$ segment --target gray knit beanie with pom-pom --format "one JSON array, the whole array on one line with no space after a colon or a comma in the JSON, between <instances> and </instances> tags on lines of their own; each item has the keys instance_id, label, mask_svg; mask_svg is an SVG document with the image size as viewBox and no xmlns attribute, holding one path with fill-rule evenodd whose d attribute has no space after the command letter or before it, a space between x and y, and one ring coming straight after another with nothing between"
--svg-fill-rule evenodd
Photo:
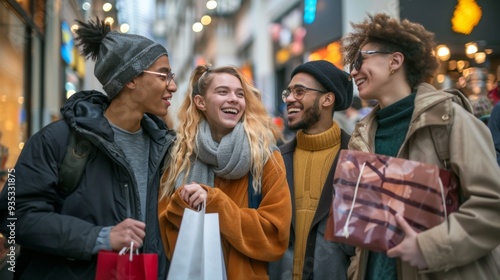
<instances>
[{"instance_id":1,"label":"gray knit beanie with pom-pom","mask_svg":"<svg viewBox=\"0 0 500 280\"><path fill-rule=\"evenodd\" d=\"M77 36L76 38L77 46L82 48L81 54L86 58L90 58L96 61L94 70L94 74L102 85L109 98L112 99L121 91L125 84L140 74L147 69L160 57L164 55L168 56L167 50L161 45L149 39L139 35L129 34L124 34L110 30L110 26L96 18L96 21L89 20L87 23L77 20L79 27L76 31Z\"/></svg>"}]
</instances>

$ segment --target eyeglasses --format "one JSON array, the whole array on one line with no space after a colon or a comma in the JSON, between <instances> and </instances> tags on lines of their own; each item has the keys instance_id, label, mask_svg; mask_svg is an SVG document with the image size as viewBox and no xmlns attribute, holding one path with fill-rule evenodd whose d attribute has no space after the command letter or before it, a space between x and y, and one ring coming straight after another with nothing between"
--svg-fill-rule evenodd
<instances>
[{"instance_id":1,"label":"eyeglasses","mask_svg":"<svg viewBox=\"0 0 500 280\"><path fill-rule=\"evenodd\" d=\"M304 97L306 92L309 91L314 91L322 93L327 93L327 91L311 88L301 86L297 86L291 89L287 89L283 90L282 95L281 94L283 102L287 103L286 102L287 97L292 93L293 93L293 95L296 100L300 100Z\"/></svg>"},{"instance_id":2,"label":"eyeglasses","mask_svg":"<svg viewBox=\"0 0 500 280\"><path fill-rule=\"evenodd\" d=\"M143 72L146 73L159 75L162 79L162 80L166 80L166 86L169 86L170 82L174 79L175 75L176 74L170 71L166 73L162 73L158 72L144 70Z\"/></svg>"},{"instance_id":3,"label":"eyeglasses","mask_svg":"<svg viewBox=\"0 0 500 280\"><path fill-rule=\"evenodd\" d=\"M358 71L359 71L362 65L363 61L364 58L362 54L392 54L392 52L383 51L373 50L359 50L349 68L349 73L351 73L355 68L357 72Z\"/></svg>"}]
</instances>

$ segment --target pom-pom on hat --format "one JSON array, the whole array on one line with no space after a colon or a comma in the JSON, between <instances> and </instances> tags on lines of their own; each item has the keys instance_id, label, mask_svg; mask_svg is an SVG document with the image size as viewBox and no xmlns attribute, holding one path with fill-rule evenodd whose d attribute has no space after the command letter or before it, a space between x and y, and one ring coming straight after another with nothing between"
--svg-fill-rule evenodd
<instances>
[{"instance_id":1,"label":"pom-pom on hat","mask_svg":"<svg viewBox=\"0 0 500 280\"><path fill-rule=\"evenodd\" d=\"M304 63L295 68L291 75L291 79L298 73L303 72L311 75L329 92L333 92L335 96L335 111L340 111L348 109L351 105L353 97L353 84L348 73L339 69L333 64L325 60L318 60Z\"/></svg>"},{"instance_id":2,"label":"pom-pom on hat","mask_svg":"<svg viewBox=\"0 0 500 280\"><path fill-rule=\"evenodd\" d=\"M94 70L94 74L102 85L109 98L112 99L121 91L125 84L140 74L147 69L160 57L164 55L168 56L166 49L161 45L149 39L139 35L128 34L124 34L114 31L110 31L110 26L96 18L96 23L90 20L86 23L77 20L79 27L76 31L77 35L77 46L82 46L82 55L87 58L91 58L96 61Z\"/></svg>"}]
</instances>

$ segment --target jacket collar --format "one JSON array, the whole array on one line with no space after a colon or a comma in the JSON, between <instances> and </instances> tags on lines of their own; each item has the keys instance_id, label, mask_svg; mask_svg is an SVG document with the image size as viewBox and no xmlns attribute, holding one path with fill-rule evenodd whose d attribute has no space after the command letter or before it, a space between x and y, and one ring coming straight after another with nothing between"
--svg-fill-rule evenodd
<instances>
[{"instance_id":1,"label":"jacket collar","mask_svg":"<svg viewBox=\"0 0 500 280\"><path fill-rule=\"evenodd\" d=\"M81 91L76 93L67 100L61 109L61 113L69 126L79 132L87 134L93 134L105 139L109 142L113 142L114 134L110 125L103 113L109 104L109 100L107 96L100 92L91 90L93 91ZM154 141L159 144L164 144L168 141L174 138L174 132L168 129L164 123L157 116L146 113L141 121L141 125L143 129L150 137Z\"/></svg>"}]
</instances>

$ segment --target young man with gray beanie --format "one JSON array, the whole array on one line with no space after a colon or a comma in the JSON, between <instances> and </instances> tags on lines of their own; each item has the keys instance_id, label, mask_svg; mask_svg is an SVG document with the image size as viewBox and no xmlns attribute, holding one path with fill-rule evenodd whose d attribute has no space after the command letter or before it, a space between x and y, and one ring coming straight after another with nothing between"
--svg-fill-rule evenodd
<instances>
[{"instance_id":1,"label":"young man with gray beanie","mask_svg":"<svg viewBox=\"0 0 500 280\"><path fill-rule=\"evenodd\" d=\"M22 152L15 167L16 184L15 193L16 242L21 246L21 252L16 261L15 279L95 279L97 256L100 250L111 250L117 252L126 247L138 248L141 252L158 254L158 279L166 279L168 265L159 233L157 213L158 189L164 159L175 136L157 116L165 116L173 94L177 89L166 49L162 46L142 36L118 33L110 30L110 26L98 20L85 22L79 21L76 40L84 56L96 61L94 74L101 83L106 94L95 91L82 91L75 94L61 108L63 119L48 125L31 137ZM68 170L67 166L61 166L74 135L76 143L68 153L86 159L82 176L71 191L61 188L62 170ZM0 196L0 210L5 211L10 197L7 184ZM7 224L5 220L0 220L3 230ZM74 159L75 166L82 162L78 159Z\"/></svg>"},{"instance_id":2,"label":"young man with gray beanie","mask_svg":"<svg viewBox=\"0 0 500 280\"><path fill-rule=\"evenodd\" d=\"M294 68L289 85L282 93L282 99L286 103L288 115L288 127L297 131L295 138L280 147L286 167L287 179L291 192L293 209L289 248L280 261L269 264L270 280L309 279L347 279L347 269L350 258L355 253L353 247L325 240L324 236L328 215L332 201L333 187L333 178L339 150L346 148L350 136L339 127L333 120L334 111L346 110L351 104L353 96L353 84L349 75L328 61L321 60L308 62Z\"/></svg>"}]
</instances>

